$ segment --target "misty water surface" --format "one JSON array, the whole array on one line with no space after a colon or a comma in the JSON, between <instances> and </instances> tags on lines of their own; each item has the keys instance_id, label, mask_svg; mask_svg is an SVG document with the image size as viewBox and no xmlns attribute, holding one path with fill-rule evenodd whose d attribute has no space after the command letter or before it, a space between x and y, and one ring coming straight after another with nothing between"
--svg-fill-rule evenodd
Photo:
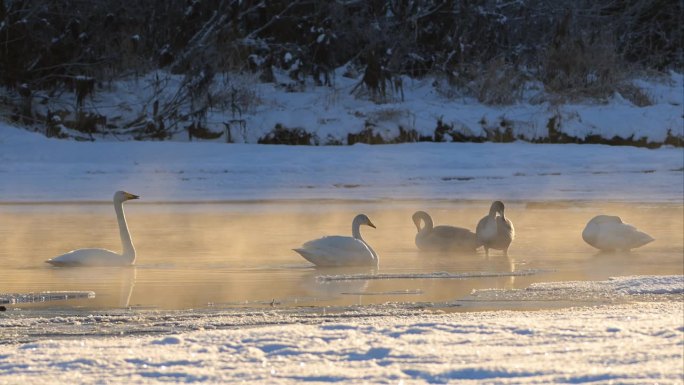
<instances>
[{"instance_id":1,"label":"misty water surface","mask_svg":"<svg viewBox=\"0 0 684 385\"><path fill-rule=\"evenodd\" d=\"M684 244L683 207L677 204L636 204L569 202L554 203L512 202L507 204L507 216L515 223L517 236L506 259L496 250L487 259L482 250L472 255L419 253L414 244L415 228L410 218L415 210L427 210L437 225L446 224L474 228L478 220L488 212L489 202L438 201L424 202L403 201L367 202L324 201L229 203L182 203L166 204L135 201L125 205L129 227L138 253L135 267L117 268L55 268L43 261L75 248L103 247L120 252L119 235L111 203L65 204L0 204L0 261L0 293L22 293L48 291L95 291L95 299L51 302L18 307L86 308L151 308L172 309L277 306L319 306L382 303L390 301L407 302L449 303L467 296L473 289L494 288L523 288L534 282L565 280L600 280L619 275L682 274ZM308 240L325 235L350 235L352 218L359 212L367 213L378 228L362 227L362 234L380 255L380 269L316 269L292 250ZM596 214L614 214L656 238L655 242L630 253L600 254L581 240L581 232L586 222ZM437 272L464 273L492 273L531 272L531 275L459 279L403 279L324 281L319 276L347 274L427 274Z\"/></svg>"}]
</instances>

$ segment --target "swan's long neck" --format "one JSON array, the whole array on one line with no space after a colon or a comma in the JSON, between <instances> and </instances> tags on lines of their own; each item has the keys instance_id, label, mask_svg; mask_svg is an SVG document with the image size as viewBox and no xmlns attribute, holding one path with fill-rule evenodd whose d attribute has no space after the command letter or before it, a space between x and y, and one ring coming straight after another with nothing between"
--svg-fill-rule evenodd
<instances>
[{"instance_id":1,"label":"swan's long neck","mask_svg":"<svg viewBox=\"0 0 684 385\"><path fill-rule=\"evenodd\" d=\"M364 218L361 215L353 219L352 226L352 234L353 238L357 239L364 243L372 255L373 259L377 268L379 264L379 258L377 254L367 242L361 237L360 230L361 223L364 222Z\"/></svg>"},{"instance_id":2,"label":"swan's long neck","mask_svg":"<svg viewBox=\"0 0 684 385\"><path fill-rule=\"evenodd\" d=\"M125 258L130 259L131 263L135 260L136 254L129 231L127 225L123 209L123 202L115 202L115 210L117 217L119 228L122 245L123 255Z\"/></svg>"},{"instance_id":3,"label":"swan's long neck","mask_svg":"<svg viewBox=\"0 0 684 385\"><path fill-rule=\"evenodd\" d=\"M428 213L422 212L418 212L413 216L413 220L418 232L424 231L428 232L432 230L433 226L433 222L431 218ZM425 224L425 226L421 228L421 219Z\"/></svg>"},{"instance_id":4,"label":"swan's long neck","mask_svg":"<svg viewBox=\"0 0 684 385\"><path fill-rule=\"evenodd\" d=\"M490 208L489 217L491 218L495 218L498 211L495 207L491 207L493 208Z\"/></svg>"},{"instance_id":5,"label":"swan's long neck","mask_svg":"<svg viewBox=\"0 0 684 385\"><path fill-rule=\"evenodd\" d=\"M361 222L360 218L356 218L353 220L352 227L352 234L353 238L361 240L363 240L360 231Z\"/></svg>"},{"instance_id":6,"label":"swan's long neck","mask_svg":"<svg viewBox=\"0 0 684 385\"><path fill-rule=\"evenodd\" d=\"M426 214L427 215L422 216L423 221L425 222L425 227L421 230L425 230L428 231L432 230L434 225L432 220L430 216Z\"/></svg>"}]
</instances>

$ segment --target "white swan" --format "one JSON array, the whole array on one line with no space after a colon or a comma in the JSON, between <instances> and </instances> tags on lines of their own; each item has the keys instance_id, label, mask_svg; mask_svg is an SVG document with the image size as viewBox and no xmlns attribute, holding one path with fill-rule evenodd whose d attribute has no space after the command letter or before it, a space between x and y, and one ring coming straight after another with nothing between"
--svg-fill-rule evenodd
<instances>
[{"instance_id":1,"label":"white swan","mask_svg":"<svg viewBox=\"0 0 684 385\"><path fill-rule=\"evenodd\" d=\"M352 237L342 236L327 236L304 243L302 247L294 250L307 260L316 265L324 267L337 266L378 266L379 260L377 253L362 239L360 232L360 225L367 225L374 228L376 227L365 214L359 214L354 219L352 223Z\"/></svg>"},{"instance_id":2,"label":"white swan","mask_svg":"<svg viewBox=\"0 0 684 385\"><path fill-rule=\"evenodd\" d=\"M504 256L507 256L508 249L510 245L515 237L515 232L513 224L509 219L505 218L504 211L504 204L500 201L494 201L491 206L489 214L481 219L477 225L476 230L476 234L478 239L484 246L486 256L489 256L489 249L503 250Z\"/></svg>"},{"instance_id":3,"label":"white swan","mask_svg":"<svg viewBox=\"0 0 684 385\"><path fill-rule=\"evenodd\" d=\"M131 265L135 262L136 253L129 232L126 222L123 210L123 202L133 199L138 199L138 196L122 191L117 191L113 197L114 206L117 217L123 250L122 255L105 249L96 248L80 249L72 251L46 261L48 263L57 266L118 266Z\"/></svg>"},{"instance_id":4,"label":"white swan","mask_svg":"<svg viewBox=\"0 0 684 385\"><path fill-rule=\"evenodd\" d=\"M423 211L418 211L413 214L412 219L417 229L417 233L415 237L415 243L418 249L426 251L475 251L481 244L477 239L477 235L468 229L457 227L440 225L433 228L433 221L429 214ZM425 223L425 226L421 228L421 221Z\"/></svg>"},{"instance_id":5,"label":"white swan","mask_svg":"<svg viewBox=\"0 0 684 385\"><path fill-rule=\"evenodd\" d=\"M639 231L633 226L622 222L621 218L617 216L599 215L589 221L582 233L583 240L590 245L600 250L606 251L619 250L628 250L646 245L655 239L643 232Z\"/></svg>"}]
</instances>

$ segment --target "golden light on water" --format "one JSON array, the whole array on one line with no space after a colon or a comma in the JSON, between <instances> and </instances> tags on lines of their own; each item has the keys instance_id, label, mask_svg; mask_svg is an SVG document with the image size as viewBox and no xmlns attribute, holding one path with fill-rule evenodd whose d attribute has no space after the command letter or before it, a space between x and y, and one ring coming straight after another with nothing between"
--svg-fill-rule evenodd
<instances>
[{"instance_id":1,"label":"golden light on water","mask_svg":"<svg viewBox=\"0 0 684 385\"><path fill-rule=\"evenodd\" d=\"M119 251L121 247L111 204L0 205L0 230L5 240L0 244L2 293L20 293L53 290L91 290L97 293L96 299L57 305L114 308L133 306L186 309L213 306L267 306L271 303L283 306L364 304L391 301L452 301L468 295L473 289L510 287L523 288L533 282L555 280L598 280L617 275L646 274L681 274L684 248L684 209L678 204L561 203L507 202L507 216L515 223L517 236L506 259L496 250L488 260L480 250L476 255L430 254L418 252L414 244L415 229L410 216L417 210L429 211L437 225L453 225L474 229L478 220L488 212L490 202L438 201L425 202L405 201L366 202L321 201L206 204L155 204L132 202L125 206L129 226L138 254L135 268L55 268L43 263L47 259L76 248L101 247ZM350 235L352 218L361 211L369 216L378 228L362 227L362 235L380 255L380 268L377 273L506 272L536 269L544 272L528 276L461 279L407 279L322 282L316 277L328 274L366 274L368 269L315 269L292 250L308 240L327 235ZM654 237L657 241L630 253L600 254L581 240L581 231L588 220L601 213L616 215Z\"/></svg>"}]
</instances>

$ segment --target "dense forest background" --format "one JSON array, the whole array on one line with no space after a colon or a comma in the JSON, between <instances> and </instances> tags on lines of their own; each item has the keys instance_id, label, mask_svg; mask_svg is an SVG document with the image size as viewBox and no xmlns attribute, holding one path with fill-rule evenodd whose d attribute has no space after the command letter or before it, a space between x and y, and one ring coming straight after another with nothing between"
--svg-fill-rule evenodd
<instances>
[{"instance_id":1,"label":"dense forest background","mask_svg":"<svg viewBox=\"0 0 684 385\"><path fill-rule=\"evenodd\" d=\"M34 92L74 91L79 105L98 83L161 69L191 77L189 95L198 92L220 72L254 72L262 82L274 82L273 70L283 70L293 79L324 85L334 84L332 70L346 64L369 91L383 94L396 85L400 75L413 77L442 76L455 88L464 89L484 104L513 104L521 93L523 83L531 79L543 82L545 88L569 98L602 97L618 90L635 104L648 103L624 81L642 71L683 70L683 30L684 0L332 0L325 1L185 0L50 0L0 0L0 85L17 97L3 97L3 104L14 104L18 115L33 116L30 105Z\"/></svg>"}]
</instances>

